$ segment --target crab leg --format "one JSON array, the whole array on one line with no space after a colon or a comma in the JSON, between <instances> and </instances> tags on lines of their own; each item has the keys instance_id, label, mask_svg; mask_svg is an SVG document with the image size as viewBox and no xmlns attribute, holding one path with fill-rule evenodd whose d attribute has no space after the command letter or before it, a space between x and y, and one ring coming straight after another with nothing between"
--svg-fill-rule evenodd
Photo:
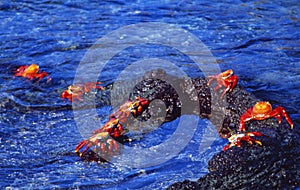
<instances>
[{"instance_id":1,"label":"crab leg","mask_svg":"<svg viewBox=\"0 0 300 190\"><path fill-rule=\"evenodd\" d=\"M223 151L225 151L234 146L241 147L241 141L244 141L249 143L250 144L256 143L257 144L261 146L263 146L262 145L261 141L255 139L250 137L257 136L265 136L262 133L258 132L247 132L249 133L238 134L234 134L230 137L228 138L229 142L230 143L225 146L224 145Z\"/></svg>"},{"instance_id":2,"label":"crab leg","mask_svg":"<svg viewBox=\"0 0 300 190\"><path fill-rule=\"evenodd\" d=\"M275 112L274 117L277 118L279 123L283 122L282 121L282 118L280 117L284 117L290 126L292 130L294 126L294 125L292 121L285 108L284 108L280 106L276 108L273 110L274 114ZM273 116L272 114L271 117Z\"/></svg>"},{"instance_id":3,"label":"crab leg","mask_svg":"<svg viewBox=\"0 0 300 190\"><path fill-rule=\"evenodd\" d=\"M249 121L253 119L254 119L251 114L253 109L254 108L249 108L240 118L240 122L239 131L246 131L245 124L245 122Z\"/></svg>"}]
</instances>

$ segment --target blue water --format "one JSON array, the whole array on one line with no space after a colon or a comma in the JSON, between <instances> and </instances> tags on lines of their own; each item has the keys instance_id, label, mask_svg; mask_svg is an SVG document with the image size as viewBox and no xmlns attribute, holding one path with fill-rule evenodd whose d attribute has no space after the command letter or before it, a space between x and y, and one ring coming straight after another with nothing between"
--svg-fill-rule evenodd
<instances>
[{"instance_id":1,"label":"blue water","mask_svg":"<svg viewBox=\"0 0 300 190\"><path fill-rule=\"evenodd\" d=\"M187 147L175 157L159 165L136 169L121 165L106 163L102 164L82 162L73 152L75 147L82 139L74 118L71 103L60 99L60 93L73 82L77 67L88 49L101 37L121 27L142 22L160 22L173 24L188 31L198 37L212 52L222 70L232 68L239 77L239 84L259 98L287 108L295 125L295 133L299 133L300 114L300 4L298 0L279 0L270 2L264 1L253 1L247 2L234 0L221 3L217 1L134 1L128 2L124 0L99 2L95 1L23 1L16 2L0 1L0 88L0 146L1 150L0 157L0 188L50 189L60 188L137 189L162 189L173 183L187 179L195 180L209 172L207 166L208 160L222 149L227 142L219 137L203 152L199 153L199 148L207 122L206 120L199 123L197 130ZM114 82L117 71L126 67L129 61L145 57L173 57L163 47L149 48L132 49L135 55L124 54L116 59L120 64L111 66L101 80L106 84ZM36 63L51 75L52 81L48 83L44 80L39 83L34 83L25 79L13 77L13 71L22 65L26 65ZM147 134L137 142L146 147L153 145L162 140L176 124L177 119ZM180 59L183 71L194 77L198 74L191 65ZM111 110L106 107L99 107L100 123L104 121ZM214 132L209 133L213 136Z\"/></svg>"}]
</instances>

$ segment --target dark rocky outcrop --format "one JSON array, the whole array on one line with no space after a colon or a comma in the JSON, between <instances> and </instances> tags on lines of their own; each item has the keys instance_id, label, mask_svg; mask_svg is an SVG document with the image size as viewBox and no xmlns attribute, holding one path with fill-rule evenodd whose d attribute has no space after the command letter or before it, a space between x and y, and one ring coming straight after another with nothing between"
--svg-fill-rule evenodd
<instances>
[{"instance_id":1,"label":"dark rocky outcrop","mask_svg":"<svg viewBox=\"0 0 300 190\"><path fill-rule=\"evenodd\" d=\"M297 129L291 130L283 118L283 123L279 125L277 119L267 119L262 121L254 121L247 123L247 131L257 131L262 133L267 136L254 137L263 142L263 147L256 144L251 145L243 142L241 147L233 147L226 151L218 152L209 162L209 169L210 173L202 177L197 181L191 181L187 180L173 184L168 189L172 190L177 189L292 189L300 185L299 167L300 156L299 141L299 137L296 132ZM159 70L147 74L140 82L132 81L136 84L131 92L127 92L131 100L138 96L149 99L150 101L159 100L163 102L166 108L165 118L164 121L166 122L174 119L182 114L196 114L203 118L209 118L218 130L221 137L226 137L229 132L236 132L239 125L239 118L248 108L253 106L259 100L249 93L238 86L231 92L226 94L223 99L219 99L221 92L214 92L213 89L207 86L207 80L203 78L187 79L169 76L164 72ZM141 117L146 120L152 117L148 109ZM120 98L119 106L125 101ZM107 89L113 89L114 85L110 85ZM119 97L111 97L117 99Z\"/></svg>"}]
</instances>

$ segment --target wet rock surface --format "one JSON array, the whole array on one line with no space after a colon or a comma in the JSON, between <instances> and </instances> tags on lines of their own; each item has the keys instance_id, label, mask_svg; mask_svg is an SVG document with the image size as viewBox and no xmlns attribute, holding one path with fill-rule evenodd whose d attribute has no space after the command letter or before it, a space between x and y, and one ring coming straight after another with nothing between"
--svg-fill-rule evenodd
<instances>
[{"instance_id":1,"label":"wet rock surface","mask_svg":"<svg viewBox=\"0 0 300 190\"><path fill-rule=\"evenodd\" d=\"M252 128L265 134L269 135L269 137L256 138L262 141L263 145L261 148L259 145L252 145L245 143L240 148L236 147L233 147L227 151L216 154L209 162L209 173L196 181L191 181L187 180L173 184L167 189L293 189L299 186L299 176L297 167L297 163L299 163L299 150L297 150L297 146L299 146L299 138L286 126L276 127L279 125L275 122L269 122L269 124L273 124L275 128L270 128L266 126L265 128L252 126Z\"/></svg>"},{"instance_id":2,"label":"wet rock surface","mask_svg":"<svg viewBox=\"0 0 300 190\"><path fill-rule=\"evenodd\" d=\"M260 132L266 136L259 137L253 137L262 142L262 146L255 144L250 145L246 142L242 142L242 147L233 147L226 151L218 152L208 163L210 172L196 181L191 181L187 180L173 184L167 189L273 189L291 189L300 186L299 165L299 133L297 127L293 131L283 118L283 124L278 124L277 119L267 119L262 121L252 121L246 123L247 132L256 131ZM178 78L169 76L160 71L155 73L151 73L136 85L130 95L132 100L137 96L145 98L151 101L157 100L161 100L166 107L165 122L172 120L178 117L182 114L196 114L203 118L209 118L219 132L221 137L226 137L229 132L236 133L238 129L240 116L249 108L253 106L259 100L249 93L238 86L231 92L226 94L225 98L219 99L223 89L214 93L213 87L208 87L206 78L196 78L191 80ZM142 116L146 120L152 116L148 109Z\"/></svg>"}]
</instances>

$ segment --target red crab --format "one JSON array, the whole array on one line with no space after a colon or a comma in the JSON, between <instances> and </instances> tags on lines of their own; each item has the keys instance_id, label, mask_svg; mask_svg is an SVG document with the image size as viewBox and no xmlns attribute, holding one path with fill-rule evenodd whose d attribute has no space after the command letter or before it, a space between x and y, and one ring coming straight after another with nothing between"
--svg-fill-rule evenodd
<instances>
[{"instance_id":1,"label":"red crab","mask_svg":"<svg viewBox=\"0 0 300 190\"><path fill-rule=\"evenodd\" d=\"M282 117L284 117L287 121L291 128L293 129L293 123L287 112L284 108L280 106L274 109L272 109L272 105L268 102L257 102L254 106L248 109L240 118L240 123L239 130L242 131L246 131L245 126L245 122L252 120L262 120L270 118L277 118L279 123L283 122L282 121Z\"/></svg>"},{"instance_id":2,"label":"red crab","mask_svg":"<svg viewBox=\"0 0 300 190\"><path fill-rule=\"evenodd\" d=\"M84 83L80 83L74 84L69 86L67 90L63 91L61 95L61 98L66 99L70 100L68 101L77 100L82 100L82 96L83 94L87 94L89 92L93 89L98 89L103 90L105 89L101 86L96 86L99 84L101 84L101 82L88 82Z\"/></svg>"},{"instance_id":3,"label":"red crab","mask_svg":"<svg viewBox=\"0 0 300 190\"><path fill-rule=\"evenodd\" d=\"M207 84L209 87L213 80L216 80L218 84L217 85L214 90L216 90L215 91L219 89L223 86L226 88L223 92L221 96L222 99L227 91L231 92L235 87L236 86L238 81L238 77L235 75L233 75L233 70L231 69L228 70L223 72L219 74L212 76L207 77L210 78Z\"/></svg>"},{"instance_id":4,"label":"red crab","mask_svg":"<svg viewBox=\"0 0 300 190\"><path fill-rule=\"evenodd\" d=\"M262 145L261 141L254 139L250 137L257 136L265 136L262 133L258 132L247 132L249 133L239 134L235 134L231 136L228 138L229 142L225 147L224 145L223 151L225 151L234 146L240 147L241 145L241 141L244 141L249 143L250 144L256 143L257 144Z\"/></svg>"},{"instance_id":5,"label":"red crab","mask_svg":"<svg viewBox=\"0 0 300 190\"><path fill-rule=\"evenodd\" d=\"M21 66L17 69L15 75L13 76L20 76L26 78L30 79L28 80L38 79L38 81L42 80L44 77L48 77L49 75L49 74L43 71L39 72L39 66L35 64L31 64L30 66ZM48 78L48 80L51 80L51 78Z\"/></svg>"},{"instance_id":6,"label":"red crab","mask_svg":"<svg viewBox=\"0 0 300 190\"><path fill-rule=\"evenodd\" d=\"M98 129L93 132L94 135L88 139L83 141L76 146L75 151L80 157L84 157L87 152L92 148L95 153L98 153L95 151L106 153L108 152L110 156L114 152L119 151L119 146L115 139L122 138L124 132L123 128L123 124L125 124L131 113L135 117L141 115L143 111L147 108L149 104L148 100L143 98L137 97L135 101L128 101L124 104L119 107L119 109L109 116L109 120L105 125ZM107 139L111 136L112 138ZM109 142L106 141L109 140Z\"/></svg>"}]
</instances>

